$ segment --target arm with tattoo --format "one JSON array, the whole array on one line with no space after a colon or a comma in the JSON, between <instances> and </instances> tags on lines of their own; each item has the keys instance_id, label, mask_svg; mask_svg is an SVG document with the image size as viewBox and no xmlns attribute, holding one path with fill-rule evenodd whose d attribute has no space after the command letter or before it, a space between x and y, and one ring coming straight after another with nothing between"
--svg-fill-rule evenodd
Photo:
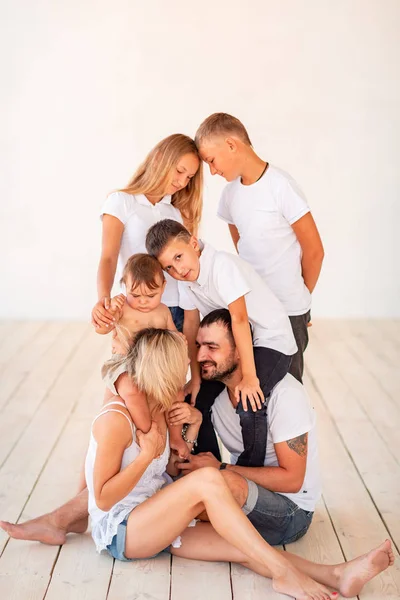
<instances>
[{"instance_id":1,"label":"arm with tattoo","mask_svg":"<svg viewBox=\"0 0 400 600\"><path fill-rule=\"evenodd\" d=\"M275 467L244 467L233 465L228 465L227 469L232 470L251 480L265 488L275 492L288 493L295 493L299 491L303 484L306 469L308 445L308 432L293 438L273 445L278 459L279 466Z\"/></svg>"},{"instance_id":2,"label":"arm with tattoo","mask_svg":"<svg viewBox=\"0 0 400 600\"><path fill-rule=\"evenodd\" d=\"M301 457L307 456L307 448L308 434L306 433L294 438L286 441L286 443L290 449L297 453Z\"/></svg>"}]
</instances>

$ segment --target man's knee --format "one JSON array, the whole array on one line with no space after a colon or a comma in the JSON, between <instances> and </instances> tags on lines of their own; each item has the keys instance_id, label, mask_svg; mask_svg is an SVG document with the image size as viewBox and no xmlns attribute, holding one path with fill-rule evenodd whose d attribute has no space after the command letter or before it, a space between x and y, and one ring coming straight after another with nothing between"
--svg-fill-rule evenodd
<instances>
[{"instance_id":1,"label":"man's knee","mask_svg":"<svg viewBox=\"0 0 400 600\"><path fill-rule=\"evenodd\" d=\"M248 494L248 487L247 480L239 474L226 469L221 471L222 475L230 490L235 499L241 508L245 504Z\"/></svg>"}]
</instances>

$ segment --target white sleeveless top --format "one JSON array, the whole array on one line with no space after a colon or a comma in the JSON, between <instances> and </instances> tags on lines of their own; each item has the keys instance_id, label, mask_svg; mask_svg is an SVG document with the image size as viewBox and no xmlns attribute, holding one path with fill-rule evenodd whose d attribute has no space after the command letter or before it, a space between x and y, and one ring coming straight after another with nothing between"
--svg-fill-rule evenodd
<instances>
[{"instance_id":1,"label":"white sleeveless top","mask_svg":"<svg viewBox=\"0 0 400 600\"><path fill-rule=\"evenodd\" d=\"M100 552L108 546L117 532L118 525L127 517L134 508L153 495L165 485L173 481L166 472L167 465L169 458L169 447L168 430L164 452L160 457L153 460L131 492L115 505L107 512L103 511L96 505L94 492L93 475L97 444L91 428L90 441L85 463L85 474L89 497L88 502L88 508L92 523L92 536L95 542L97 551ZM133 440L130 446L125 449L122 459L121 471L135 460L142 450L136 442L135 427L129 416L116 408L105 408L114 405L126 406L122 401L115 401L104 405L105 409L95 418L91 425L101 416L109 412L118 412L126 418L131 427Z\"/></svg>"}]
</instances>

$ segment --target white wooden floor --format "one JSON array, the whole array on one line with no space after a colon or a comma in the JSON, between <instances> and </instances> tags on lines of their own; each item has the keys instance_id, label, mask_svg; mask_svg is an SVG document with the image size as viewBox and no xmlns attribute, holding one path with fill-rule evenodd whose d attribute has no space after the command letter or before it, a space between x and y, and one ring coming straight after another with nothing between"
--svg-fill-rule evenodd
<instances>
[{"instance_id":1,"label":"white wooden floor","mask_svg":"<svg viewBox=\"0 0 400 600\"><path fill-rule=\"evenodd\" d=\"M304 539L291 545L290 550L312 560L335 563L363 553L388 537L392 538L398 558L400 539L400 321L314 321L306 357L307 376L305 384L318 412L320 453L323 482L323 495L310 530ZM99 374L100 365L108 355L108 340L95 334L89 325L72 323L0 322L0 518L16 522L26 520L53 508L74 494L87 443L89 426L101 403L103 390ZM272 591L269 581L235 565L197 562L163 556L153 560L130 563L116 563L108 556L97 556L89 534L70 536L62 548L12 540L0 531L0 600L15 600L140 600L253 600L287 598ZM400 599L400 563L398 559L396 565L365 587L360 599Z\"/></svg>"}]
</instances>

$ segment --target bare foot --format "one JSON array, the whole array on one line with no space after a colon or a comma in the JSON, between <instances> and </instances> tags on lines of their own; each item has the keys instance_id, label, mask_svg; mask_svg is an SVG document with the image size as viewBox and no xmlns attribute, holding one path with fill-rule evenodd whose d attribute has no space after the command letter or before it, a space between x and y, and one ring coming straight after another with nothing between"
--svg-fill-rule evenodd
<instances>
[{"instance_id":1,"label":"bare foot","mask_svg":"<svg viewBox=\"0 0 400 600\"><path fill-rule=\"evenodd\" d=\"M379 546L368 553L355 559L336 567L335 572L338 579L338 583L337 588L344 597L353 597L358 595L365 584L394 563L394 555L392 549L390 540L387 540Z\"/></svg>"},{"instance_id":2,"label":"bare foot","mask_svg":"<svg viewBox=\"0 0 400 600\"><path fill-rule=\"evenodd\" d=\"M56 545L61 545L65 543L66 539L66 531L56 526L53 522L50 514L47 514L21 524L14 524L4 521L0 521L0 527L11 537L16 539L38 541L45 544Z\"/></svg>"},{"instance_id":3,"label":"bare foot","mask_svg":"<svg viewBox=\"0 0 400 600\"><path fill-rule=\"evenodd\" d=\"M337 592L330 592L324 585L320 584L291 566L287 570L284 574L278 578L273 578L272 583L273 589L277 592L285 594L293 597L297 600L335 600L339 597Z\"/></svg>"}]
</instances>

